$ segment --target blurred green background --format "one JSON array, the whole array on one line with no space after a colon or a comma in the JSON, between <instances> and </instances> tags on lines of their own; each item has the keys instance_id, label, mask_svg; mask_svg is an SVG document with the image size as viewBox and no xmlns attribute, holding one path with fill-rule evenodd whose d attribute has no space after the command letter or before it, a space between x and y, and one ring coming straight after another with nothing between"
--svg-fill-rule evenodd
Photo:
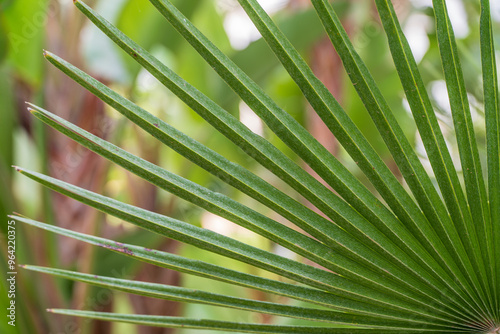
<instances>
[{"instance_id":1,"label":"blurred green background","mask_svg":"<svg viewBox=\"0 0 500 334\"><path fill-rule=\"evenodd\" d=\"M33 102L114 143L148 160L211 189L228 195L286 224L283 218L231 188L156 141L50 66L43 58L42 50L47 49L73 63L169 123L235 162L240 163L289 193L294 193L213 129L123 53L76 11L71 0L0 0L0 177L2 188L0 195L0 299L3 312L7 309L7 259L6 233L9 213L18 212L31 218L87 233L161 249L255 274L271 275L245 264L234 261L142 231L40 187L14 173L11 164L43 172L88 189L228 235L256 246L288 256L294 256L265 239L182 201L109 163L35 121L26 110L25 101ZM0 322L0 333L168 333L189 334L196 330L147 328L74 319L45 313L45 308L78 308L98 311L131 312L251 322L296 324L303 322L242 311L164 301L113 292L19 270L16 279L16 327L9 326L4 315ZM362 179L359 171L307 104L300 91L255 31L235 0L175 0L175 4L204 33L264 88L273 99L313 133L321 142ZM128 35L150 51L188 81L301 164L291 151L269 131L202 59L145 0L88 0L90 4ZM136 279L208 290L242 297L291 303L295 301L130 261L119 254L16 225L16 263L50 266L123 278ZM395 173L399 173L350 83L308 0L261 0L263 4L321 79L346 109ZM360 54L366 61L403 128L425 161L425 155L389 54L373 1L341 0L334 3ZM395 0L394 5L408 35L451 148L457 155L450 115L434 31L433 14L426 0ZM450 10L462 54L462 60L480 144L484 143L478 24L479 2L450 0ZM500 6L493 2L496 22L495 31L499 32Z\"/></svg>"}]
</instances>

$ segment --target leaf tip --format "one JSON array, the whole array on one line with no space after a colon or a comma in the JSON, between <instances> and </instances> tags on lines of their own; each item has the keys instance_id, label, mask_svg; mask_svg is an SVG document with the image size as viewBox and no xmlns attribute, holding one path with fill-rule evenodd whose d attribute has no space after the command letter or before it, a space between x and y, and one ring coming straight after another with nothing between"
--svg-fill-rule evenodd
<instances>
[{"instance_id":1,"label":"leaf tip","mask_svg":"<svg viewBox=\"0 0 500 334\"><path fill-rule=\"evenodd\" d=\"M26 101L25 102L26 106L27 104L27 109L29 112L33 112L34 110L35 107L36 109L36 106L30 102Z\"/></svg>"},{"instance_id":2,"label":"leaf tip","mask_svg":"<svg viewBox=\"0 0 500 334\"><path fill-rule=\"evenodd\" d=\"M14 171L21 172L22 172L22 168L18 166L14 165L10 166L16 170Z\"/></svg>"}]
</instances>

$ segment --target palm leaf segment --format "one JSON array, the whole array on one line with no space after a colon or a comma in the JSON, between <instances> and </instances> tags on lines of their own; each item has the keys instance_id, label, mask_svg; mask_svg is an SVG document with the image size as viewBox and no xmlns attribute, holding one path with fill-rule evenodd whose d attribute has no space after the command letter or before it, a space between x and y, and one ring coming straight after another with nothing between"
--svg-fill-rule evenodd
<instances>
[{"instance_id":1,"label":"palm leaf segment","mask_svg":"<svg viewBox=\"0 0 500 334\"><path fill-rule=\"evenodd\" d=\"M241 166L232 162L167 124L52 53L46 51L45 58L71 78L166 145L227 183L270 208L309 234L304 235L233 200L149 163L39 107L29 105L34 116L91 150L167 191L253 231L319 265L324 269L301 263L162 215L147 211L22 168L17 168L21 173L52 189L147 230L241 261L301 283L297 285L247 274L207 263L74 232L18 216L13 217L22 222L117 252L141 261L172 269L321 305L322 309L294 306L251 300L168 286L96 276L63 270L30 266L26 269L127 292L158 298L207 304L324 322L321 327L268 325L141 315L114 314L71 310L50 310L67 315L158 326L259 333L323 333L458 332L485 333L497 331L500 326L498 244L494 240L500 240L500 132L498 86L489 4L488 0L481 0L481 40L487 143L487 184L483 176L456 44L444 0L433 0L441 56L452 109L464 178L462 187L414 59L389 0L375 0L394 61L436 178L437 189L408 141L363 61L356 52L328 0L311 0L355 87L399 168L412 195L406 191L328 90L315 76L295 49L255 0L238 0L314 109L368 178L386 204L366 188L360 181L198 30L167 0L150 1L275 134L320 176L336 193L314 178L265 139L253 133L230 114L180 77L82 2L75 2L77 8L118 45L204 119L258 162L302 195L325 215L320 215Z\"/></svg>"}]
</instances>

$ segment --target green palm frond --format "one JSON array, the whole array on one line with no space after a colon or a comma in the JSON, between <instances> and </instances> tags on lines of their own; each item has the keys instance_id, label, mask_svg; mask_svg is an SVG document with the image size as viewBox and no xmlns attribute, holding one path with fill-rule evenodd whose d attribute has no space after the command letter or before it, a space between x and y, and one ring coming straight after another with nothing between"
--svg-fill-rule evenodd
<instances>
[{"instance_id":1,"label":"green palm frond","mask_svg":"<svg viewBox=\"0 0 500 334\"><path fill-rule=\"evenodd\" d=\"M434 174L430 176L361 57L355 48L330 2L326 0L310 0L339 56L359 97L365 106L406 183L399 181L362 132L256 0L238 1L314 110L357 165L371 185L370 189L207 38L169 0L150 0L154 6L234 91L265 123L271 131L314 171L325 183L318 180L269 141L253 132L231 114L189 83L81 1L75 1L75 6L119 47L208 123L266 169L280 179L318 209L319 213L264 179L176 129L51 52L44 53L47 60L76 82L164 144L213 175L272 210L306 233L300 232L233 199L168 171L82 129L42 108L30 104L29 109L36 118L101 156L174 195L250 230L306 259L307 263L285 257L167 216L145 210L21 167L15 167L22 174L51 189L141 228L256 267L274 274L273 279L167 253L75 232L16 215L12 218L29 225L117 252L136 260L194 275L254 289L304 302L312 306L298 306L235 297L209 292L28 265L24 269L129 293L163 299L233 308L318 322L317 326L286 326L145 315L119 314L74 310L49 310L57 314L162 327L204 329L234 332L265 333L497 333L500 327L500 178L500 106L494 42L489 0L481 0L480 36L487 146L487 165L482 167L456 41L444 0L433 0L436 31L461 161L453 161L420 73L390 0L375 0L395 66ZM458 163L463 171L463 181L457 171Z\"/></svg>"}]
</instances>

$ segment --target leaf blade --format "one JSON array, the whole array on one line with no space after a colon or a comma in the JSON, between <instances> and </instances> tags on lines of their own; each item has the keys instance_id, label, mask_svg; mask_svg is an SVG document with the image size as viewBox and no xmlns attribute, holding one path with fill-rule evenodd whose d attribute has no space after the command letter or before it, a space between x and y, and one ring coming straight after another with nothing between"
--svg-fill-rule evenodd
<instances>
[{"instance_id":1,"label":"leaf blade","mask_svg":"<svg viewBox=\"0 0 500 334\"><path fill-rule=\"evenodd\" d=\"M199 319L195 319L161 316L135 315L119 314L100 312L54 309L48 310L53 313L97 319L108 321L118 321L144 325L174 328L214 329L221 331L256 333L271 333L324 334L345 333L346 329L345 327L337 329L330 327L292 326L283 326L256 324L239 323ZM357 334L358 333L367 333L380 334L393 331L386 329L381 331L372 328L360 329L348 327L349 333ZM451 332L453 331L441 330L441 333ZM433 332L433 330L424 330L424 332ZM399 332L402 330L398 329L394 332Z\"/></svg>"},{"instance_id":2,"label":"leaf blade","mask_svg":"<svg viewBox=\"0 0 500 334\"><path fill-rule=\"evenodd\" d=\"M422 237L422 233L418 233L419 228L415 221L424 224L426 219L423 214L372 147L353 122L328 90L314 74L297 51L280 31L256 0L239 0L240 4L247 13L296 83L301 89L311 105L350 155L362 170L399 218L406 226L411 228L414 235Z\"/></svg>"},{"instance_id":3,"label":"leaf blade","mask_svg":"<svg viewBox=\"0 0 500 334\"><path fill-rule=\"evenodd\" d=\"M397 245L411 254L416 262L427 252L422 250L422 246L414 242L413 237L409 235L405 227L373 195L322 146L317 142L285 112L278 107L274 102L204 36L194 27L187 20L169 1L161 0L153 0L151 1L171 23L214 69L267 124L288 145L343 197ZM318 206L318 202L313 198L306 196L309 200L334 220L328 209L323 206ZM342 227L353 233L357 233L344 224ZM276 127L276 123L282 123L282 127ZM315 188L321 188L322 184L318 184ZM420 262L424 267L428 264Z\"/></svg>"}]
</instances>

